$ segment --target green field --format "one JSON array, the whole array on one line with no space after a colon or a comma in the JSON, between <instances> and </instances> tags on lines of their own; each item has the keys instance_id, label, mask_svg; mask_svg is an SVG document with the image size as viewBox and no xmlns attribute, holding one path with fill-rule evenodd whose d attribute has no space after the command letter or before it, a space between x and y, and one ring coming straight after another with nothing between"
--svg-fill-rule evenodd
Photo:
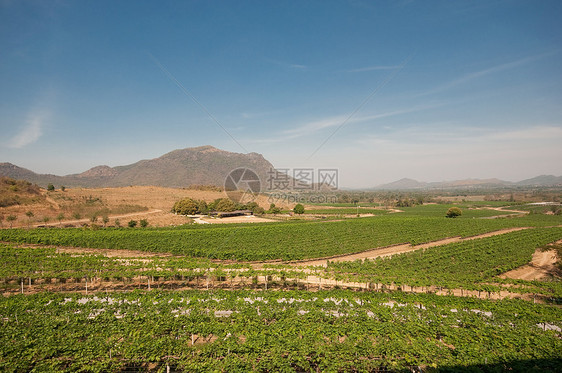
<instances>
[{"instance_id":1,"label":"green field","mask_svg":"<svg viewBox=\"0 0 562 373\"><path fill-rule=\"evenodd\" d=\"M5 293L0 299L0 371L175 372L223 372L412 371L558 371L562 363L562 282L555 276L544 281L502 280L498 275L529 262L534 251L562 238L562 216L537 214L489 219L502 212L487 210L473 210L463 204L463 217L448 220L443 214L450 205L425 205L401 209L405 212L330 221L294 221L260 224L189 225L169 228L35 229L0 229L0 249L0 288ZM418 244L455 236L467 237L511 227L531 227L527 229L485 238L478 238L372 260L329 263L327 267L296 267L286 263L271 263L257 266L239 261L218 261L213 259L260 260L274 259L289 260L325 257L403 243ZM66 246L173 254L177 256L111 257L83 252L59 253L56 248ZM461 289L465 296L445 296ZM507 298L499 300L481 299L495 295ZM42 244L38 247L28 247L24 244Z\"/></svg>"},{"instance_id":2,"label":"green field","mask_svg":"<svg viewBox=\"0 0 562 373\"><path fill-rule=\"evenodd\" d=\"M444 217L418 216L406 216L399 213L393 215L328 222L291 222L264 224L187 226L179 228L123 229L103 229L99 230L79 229L36 229L0 230L0 240L21 243L113 249L127 249L217 259L252 260L271 260L275 259L290 260L325 257L354 252L401 243L417 244L455 236L465 237L510 227L541 226L549 226L562 224L562 216L552 216L540 215L502 219L449 219Z\"/></svg>"},{"instance_id":3,"label":"green field","mask_svg":"<svg viewBox=\"0 0 562 373\"><path fill-rule=\"evenodd\" d=\"M87 295L48 293L0 298L0 369L4 372L57 371L119 372L125 369L167 371L206 372L210 371L257 372L374 371L378 370L407 371L412 367L423 366L425 370L477 371L483 370L556 371L561 365L562 342L560 336L562 309L515 300L493 301L441 296L330 291L315 292L297 291L270 292L224 291L141 292Z\"/></svg>"}]
</instances>

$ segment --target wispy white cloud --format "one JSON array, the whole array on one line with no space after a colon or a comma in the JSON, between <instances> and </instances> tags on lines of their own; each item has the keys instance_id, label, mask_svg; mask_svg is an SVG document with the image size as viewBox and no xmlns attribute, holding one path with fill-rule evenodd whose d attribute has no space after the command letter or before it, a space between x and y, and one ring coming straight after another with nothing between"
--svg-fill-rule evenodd
<instances>
[{"instance_id":1,"label":"wispy white cloud","mask_svg":"<svg viewBox=\"0 0 562 373\"><path fill-rule=\"evenodd\" d=\"M390 70L397 69L401 67L401 65L373 65L375 66L371 66L353 69L347 70L347 72L355 73L356 72L362 72L380 70Z\"/></svg>"},{"instance_id":2,"label":"wispy white cloud","mask_svg":"<svg viewBox=\"0 0 562 373\"><path fill-rule=\"evenodd\" d=\"M295 63L290 63L267 57L264 57L264 60L287 69L304 71L309 69L309 66L303 64Z\"/></svg>"},{"instance_id":3,"label":"wispy white cloud","mask_svg":"<svg viewBox=\"0 0 562 373\"><path fill-rule=\"evenodd\" d=\"M456 79L450 81L418 95L421 96L442 92L455 87L469 82L476 79L492 74L515 68L536 61L553 54L553 52L548 52L524 58L510 62L494 66L467 74Z\"/></svg>"},{"instance_id":4,"label":"wispy white cloud","mask_svg":"<svg viewBox=\"0 0 562 373\"><path fill-rule=\"evenodd\" d=\"M312 135L323 130L339 126L345 121L347 117L343 115L339 115L306 122L299 126L292 128L280 131L267 138L253 139L247 139L247 142L254 143L276 143ZM372 115L353 117L347 121L348 124L359 123L363 123L379 119L386 118L419 111L426 110L446 105L448 103L440 102L442 103L437 103L420 106L417 106L405 109L400 109Z\"/></svg>"},{"instance_id":5,"label":"wispy white cloud","mask_svg":"<svg viewBox=\"0 0 562 373\"><path fill-rule=\"evenodd\" d=\"M282 131L282 134L293 138L315 133L324 129L341 125L346 118L346 116L336 116L306 123L298 127ZM359 123L406 114L434 108L445 105L444 103L439 103L435 104L432 104L391 111L372 115L355 117L351 118L347 123Z\"/></svg>"},{"instance_id":6,"label":"wispy white cloud","mask_svg":"<svg viewBox=\"0 0 562 373\"><path fill-rule=\"evenodd\" d=\"M462 144L506 144L519 145L532 142L534 145L538 142L547 143L558 143L562 141L562 127L554 125L538 125L515 129L463 126L458 124L450 126L445 124L436 126L416 125L401 128L397 130L383 133L368 135L356 140L356 143L367 146L385 143L395 146L406 147L416 144L426 148L426 152L430 149L437 149L444 144L451 144L455 146Z\"/></svg>"},{"instance_id":7,"label":"wispy white cloud","mask_svg":"<svg viewBox=\"0 0 562 373\"><path fill-rule=\"evenodd\" d=\"M307 69L307 66L306 65L298 64L290 64L289 67L293 69L298 69L300 70Z\"/></svg>"},{"instance_id":8,"label":"wispy white cloud","mask_svg":"<svg viewBox=\"0 0 562 373\"><path fill-rule=\"evenodd\" d=\"M16 149L20 149L37 141L41 137L43 133L43 129L48 117L48 113L33 113L29 115L27 120L25 124L17 134L13 136L7 145L8 147Z\"/></svg>"}]
</instances>

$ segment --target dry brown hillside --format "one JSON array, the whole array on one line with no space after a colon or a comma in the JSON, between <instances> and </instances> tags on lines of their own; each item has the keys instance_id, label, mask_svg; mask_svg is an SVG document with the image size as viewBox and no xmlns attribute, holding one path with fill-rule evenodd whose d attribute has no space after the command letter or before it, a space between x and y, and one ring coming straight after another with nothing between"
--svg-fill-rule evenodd
<instances>
[{"instance_id":1,"label":"dry brown hillside","mask_svg":"<svg viewBox=\"0 0 562 373\"><path fill-rule=\"evenodd\" d=\"M103 225L102 217L106 215L109 219L108 225L115 225L115 219L119 219L122 226L132 219L136 220L147 219L151 226L163 226L184 224L189 221L186 217L174 215L170 211L174 203L180 199L187 197L203 200L210 202L216 199L226 197L225 193L220 191L144 186L132 186L115 188L68 188L64 191L58 190L50 192L43 189L38 189L37 200L31 200L27 203L5 207L0 207L0 215L4 216L3 227L9 226L6 217L12 214L18 218L12 225L20 227L44 225L70 225L79 226L83 224L90 224L92 216L97 215L96 224ZM269 202L266 196L259 196L257 201L264 209L269 209ZM34 214L31 218L26 215L29 210ZM276 206L287 207L282 203L276 202Z\"/></svg>"}]
</instances>

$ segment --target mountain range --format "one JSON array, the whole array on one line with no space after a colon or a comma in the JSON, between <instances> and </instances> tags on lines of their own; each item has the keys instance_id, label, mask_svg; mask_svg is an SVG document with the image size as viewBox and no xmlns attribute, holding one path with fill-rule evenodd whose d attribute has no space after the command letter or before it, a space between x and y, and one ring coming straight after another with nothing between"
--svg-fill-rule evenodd
<instances>
[{"instance_id":1,"label":"mountain range","mask_svg":"<svg viewBox=\"0 0 562 373\"><path fill-rule=\"evenodd\" d=\"M446 189L469 188L513 187L552 186L562 186L562 176L544 175L515 182L506 181L495 178L489 179L468 179L451 181L431 182L421 182L413 179L405 178L389 183L380 185L371 189L382 190L404 190L427 189Z\"/></svg>"},{"instance_id":2,"label":"mountain range","mask_svg":"<svg viewBox=\"0 0 562 373\"><path fill-rule=\"evenodd\" d=\"M250 169L257 173L263 183L267 178L268 172L275 167L260 154L256 153L241 154L221 150L211 146L198 147L175 150L154 159L144 160L128 165L113 167L104 165L94 167L82 173L63 176L47 174L39 174L24 168L19 167L10 163L0 163L0 176L5 176L17 179L23 179L44 187L51 183L56 186L77 187L119 187L131 185L173 187L188 187L192 185L209 185L224 186L225 179L232 170L242 167Z\"/></svg>"},{"instance_id":3,"label":"mountain range","mask_svg":"<svg viewBox=\"0 0 562 373\"><path fill-rule=\"evenodd\" d=\"M182 188L194 185L213 185L223 187L227 176L234 169L243 167L253 170L259 177L264 188L271 172L275 167L260 154L256 153L243 154L225 151L209 145L199 147L174 150L157 158L139 161L129 165L111 167L104 165L94 167L82 173L63 176L48 174L39 174L27 169L8 163L0 163L0 176L26 180L44 187L51 183L56 186L77 187L119 187L132 185L149 186L176 187ZM372 188L369 190L409 190L440 189L537 186L562 186L562 176L543 175L517 182L512 182L495 179L471 179L435 182L422 182L406 178Z\"/></svg>"}]
</instances>

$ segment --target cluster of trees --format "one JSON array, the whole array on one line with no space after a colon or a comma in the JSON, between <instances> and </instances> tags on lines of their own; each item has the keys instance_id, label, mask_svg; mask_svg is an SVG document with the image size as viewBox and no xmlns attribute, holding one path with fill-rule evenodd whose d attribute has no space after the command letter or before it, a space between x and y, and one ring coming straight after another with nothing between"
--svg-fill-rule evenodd
<instances>
[{"instance_id":1,"label":"cluster of trees","mask_svg":"<svg viewBox=\"0 0 562 373\"><path fill-rule=\"evenodd\" d=\"M184 198L184 199L177 201L172 208L172 212L183 215L207 214L214 211L227 212L238 210L249 210L256 214L262 214L266 211L255 202L251 202L244 204L237 203L228 198L220 198L213 201L214 202L207 203L203 200L197 200L190 198Z\"/></svg>"},{"instance_id":2,"label":"cluster of trees","mask_svg":"<svg viewBox=\"0 0 562 373\"><path fill-rule=\"evenodd\" d=\"M47 191L51 191L49 192L55 191L55 186L51 183L49 183L47 187ZM64 192L66 189L66 187L61 185L60 190Z\"/></svg>"}]
</instances>

